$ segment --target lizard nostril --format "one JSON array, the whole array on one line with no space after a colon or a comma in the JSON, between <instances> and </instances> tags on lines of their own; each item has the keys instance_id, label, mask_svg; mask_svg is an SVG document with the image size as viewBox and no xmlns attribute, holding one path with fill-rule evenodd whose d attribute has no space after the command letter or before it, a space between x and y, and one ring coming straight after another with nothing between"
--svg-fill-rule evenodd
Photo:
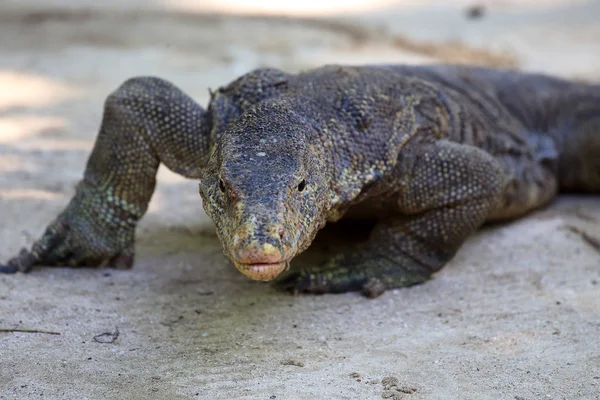
<instances>
[{"instance_id":1,"label":"lizard nostril","mask_svg":"<svg viewBox=\"0 0 600 400\"><path fill-rule=\"evenodd\" d=\"M286 232L284 228L282 227L280 227L278 231L280 239L284 239Z\"/></svg>"}]
</instances>

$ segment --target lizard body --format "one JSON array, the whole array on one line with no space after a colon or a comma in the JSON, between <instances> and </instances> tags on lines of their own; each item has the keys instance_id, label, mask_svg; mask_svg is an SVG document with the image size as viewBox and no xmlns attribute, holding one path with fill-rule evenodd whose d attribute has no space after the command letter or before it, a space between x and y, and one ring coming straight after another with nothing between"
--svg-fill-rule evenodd
<instances>
[{"instance_id":1,"label":"lizard body","mask_svg":"<svg viewBox=\"0 0 600 400\"><path fill-rule=\"evenodd\" d=\"M278 283L281 288L314 293L356 291L374 280L385 288L405 287L425 281L452 258L463 242L485 222L515 218L549 203L559 190L600 193L600 85L578 83L537 74L452 65L416 66L388 65L358 66L331 65L295 74L268 68L251 71L213 93L206 110L172 84L156 77L132 77L107 98L101 127L84 175L71 202L33 246L7 262L4 272L27 271L36 265L111 266L127 268L133 265L135 225L145 212L154 190L156 172L160 163L188 178L199 179L203 206L215 225L226 254L241 272L253 279L271 281L287 269L291 260L307 248L324 224L344 218L365 218L377 221L367 243L340 253L322 265L284 276Z\"/></svg>"}]
</instances>

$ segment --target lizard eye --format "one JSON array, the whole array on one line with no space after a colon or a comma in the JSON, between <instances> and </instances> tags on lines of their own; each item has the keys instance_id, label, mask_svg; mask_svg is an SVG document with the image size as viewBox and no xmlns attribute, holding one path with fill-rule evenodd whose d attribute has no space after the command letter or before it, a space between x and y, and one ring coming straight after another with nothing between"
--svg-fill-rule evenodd
<instances>
[{"instance_id":1,"label":"lizard eye","mask_svg":"<svg viewBox=\"0 0 600 400\"><path fill-rule=\"evenodd\" d=\"M306 182L304 178L300 183L299 183L297 188L299 192L303 192L306 186Z\"/></svg>"},{"instance_id":2,"label":"lizard eye","mask_svg":"<svg viewBox=\"0 0 600 400\"><path fill-rule=\"evenodd\" d=\"M226 190L225 185L222 179L220 179L219 182L219 190L222 192L220 193L225 193Z\"/></svg>"}]
</instances>

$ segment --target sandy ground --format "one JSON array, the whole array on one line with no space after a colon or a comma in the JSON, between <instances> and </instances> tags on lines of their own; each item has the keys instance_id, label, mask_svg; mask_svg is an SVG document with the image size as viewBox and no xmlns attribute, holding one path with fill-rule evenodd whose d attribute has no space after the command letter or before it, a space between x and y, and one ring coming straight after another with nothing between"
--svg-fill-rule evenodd
<instances>
[{"instance_id":1,"label":"sandy ground","mask_svg":"<svg viewBox=\"0 0 600 400\"><path fill-rule=\"evenodd\" d=\"M600 238L600 202L597 197L570 197L517 222L482 229L434 280L416 287L389 292L372 301L355 294L292 297L245 278L223 256L211 223L203 212L195 182L184 180L163 169L148 213L138 231L138 259L133 271L46 269L27 275L0 276L0 329L41 330L47 333L0 332L0 399L379 399L600 399L600 253L574 228ZM139 1L107 2L94 8L94 2L21 0L0 2L0 260L5 260L40 235L48 222L66 205L81 174L100 122L103 98L123 81L134 75L155 74L175 82L204 104L212 89L253 68L266 65L296 70L329 62L469 62L551 72L570 77L600 80L600 4L580 2L568 7L545 1L543 7L489 6L481 20L467 20L463 3L439 8L412 5L344 15L342 19L273 19L189 14L189 4L151 5Z\"/></svg>"}]
</instances>

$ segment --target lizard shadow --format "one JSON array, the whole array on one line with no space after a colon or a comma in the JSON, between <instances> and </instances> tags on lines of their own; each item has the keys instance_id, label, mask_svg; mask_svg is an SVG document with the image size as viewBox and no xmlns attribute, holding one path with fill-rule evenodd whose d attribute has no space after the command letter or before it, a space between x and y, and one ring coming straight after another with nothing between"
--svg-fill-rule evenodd
<instances>
[{"instance_id":1,"label":"lizard shadow","mask_svg":"<svg viewBox=\"0 0 600 400\"><path fill-rule=\"evenodd\" d=\"M329 223L322 229L317 234L310 247L304 252L296 257L291 264L291 269L293 270L322 263L335 254L339 252L355 246L368 240L369 235L376 223L376 221L357 219L343 219L334 223Z\"/></svg>"},{"instance_id":2,"label":"lizard shadow","mask_svg":"<svg viewBox=\"0 0 600 400\"><path fill-rule=\"evenodd\" d=\"M248 281L232 265L223 252L223 247L216 234L214 224L205 222L190 226L177 225L173 226L155 226L144 229L137 237L138 253L142 259L148 259L153 256L158 256L164 259L176 258L182 255L196 259L189 265L195 272L204 275L217 264L225 266L231 271L231 275L239 276ZM321 263L336 253L349 248L367 240L370 232L374 226L375 222L360 220L344 220L334 223L328 223L316 236L309 248L294 258L291 264L292 269L302 268Z\"/></svg>"}]
</instances>

